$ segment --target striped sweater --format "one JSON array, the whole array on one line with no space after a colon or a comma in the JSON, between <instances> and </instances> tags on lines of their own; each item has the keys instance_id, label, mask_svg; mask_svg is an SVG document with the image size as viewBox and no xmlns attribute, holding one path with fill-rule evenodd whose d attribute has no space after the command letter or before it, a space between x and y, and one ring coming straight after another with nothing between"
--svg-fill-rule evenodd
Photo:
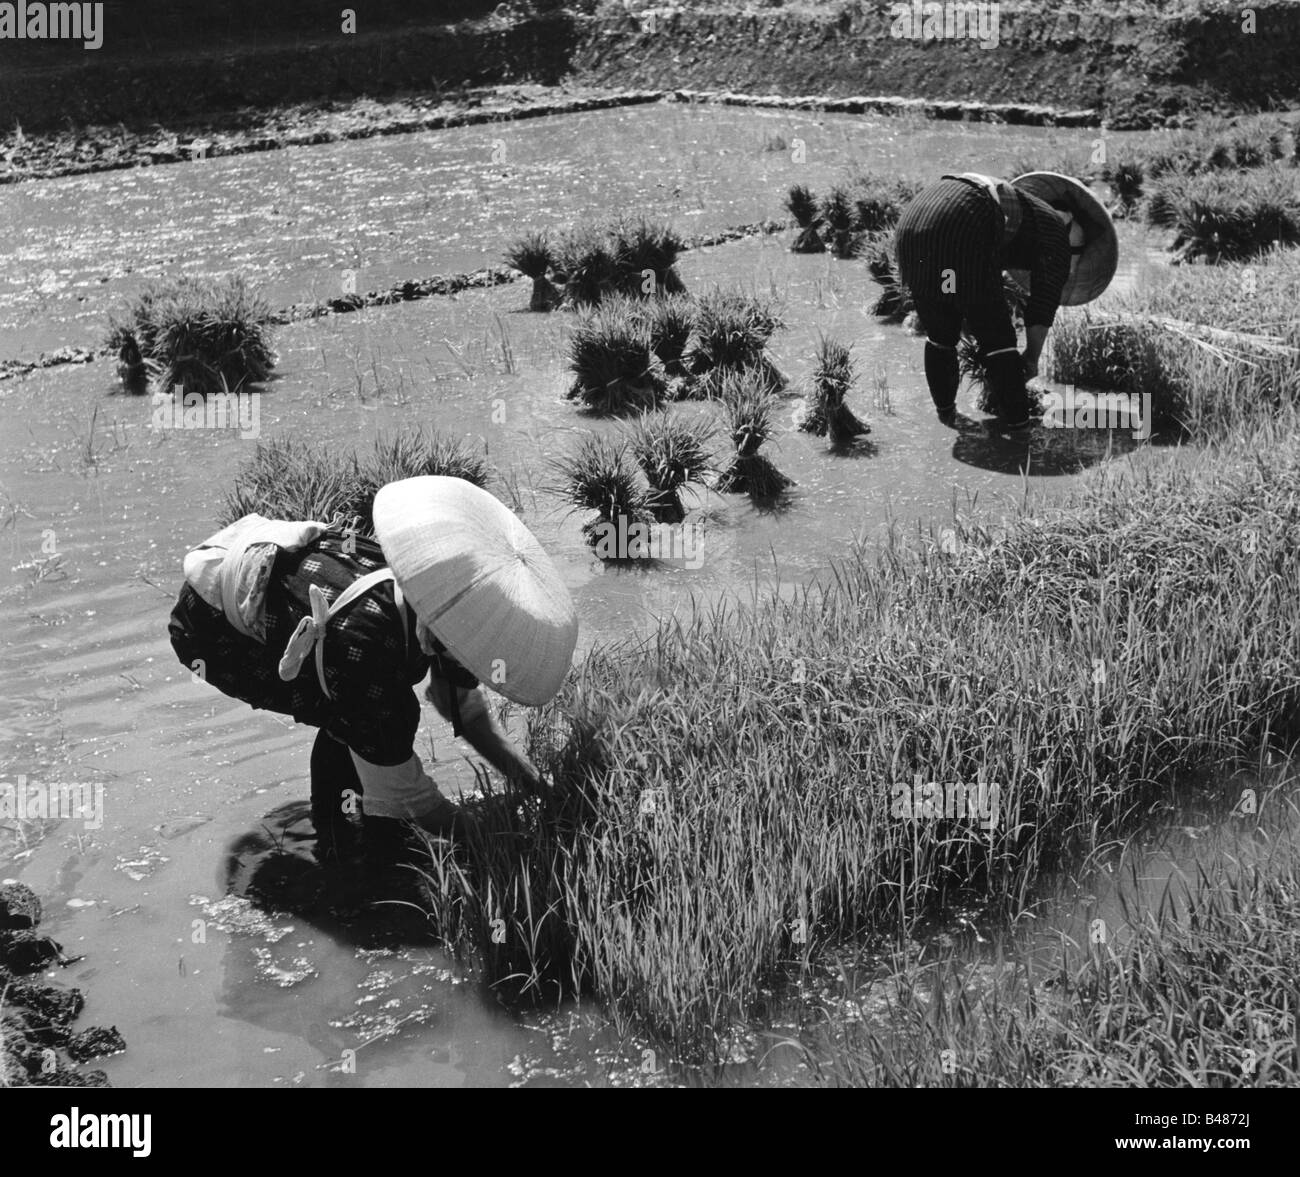
<instances>
[{"instance_id":1,"label":"striped sweater","mask_svg":"<svg viewBox=\"0 0 1300 1177\"><path fill-rule=\"evenodd\" d=\"M1003 247L1001 213L987 193L960 179L944 179L922 190L904 210L895 233L900 279L916 296L954 302L962 306L1001 301L1003 269L1027 270L1030 275L1030 297L1024 312L1026 325L1051 327L1068 276L1071 258L1068 231L1050 206L1037 197L1016 189L1022 212L1020 231Z\"/></svg>"}]
</instances>

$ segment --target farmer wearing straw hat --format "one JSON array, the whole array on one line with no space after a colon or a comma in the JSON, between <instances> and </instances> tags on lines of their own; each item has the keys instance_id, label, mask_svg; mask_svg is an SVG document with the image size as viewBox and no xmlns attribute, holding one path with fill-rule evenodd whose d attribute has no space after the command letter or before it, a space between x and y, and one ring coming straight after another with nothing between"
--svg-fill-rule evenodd
<instances>
[{"instance_id":1,"label":"farmer wearing straw hat","mask_svg":"<svg viewBox=\"0 0 1300 1177\"><path fill-rule=\"evenodd\" d=\"M361 796L366 857L381 864L404 844L407 820L437 835L455 832L460 808L441 794L413 749L421 712L413 688L429 674L428 699L487 761L513 781L536 787L539 775L493 717L479 683L521 705L538 706L553 698L570 666L578 632L572 600L554 565L528 529L494 496L462 479L428 476L392 482L378 490L373 507L375 541L317 523L287 523L250 515L213 536L186 558L186 579L168 629L179 659L225 693L319 728L311 756L312 817L318 834L318 858L334 858L352 848L353 828L346 815Z\"/></svg>"},{"instance_id":2,"label":"farmer wearing straw hat","mask_svg":"<svg viewBox=\"0 0 1300 1177\"><path fill-rule=\"evenodd\" d=\"M910 290L925 337L925 374L939 417L946 425L955 422L959 372L956 349L964 322L978 343L1002 428L1022 429L1033 424L1025 382L1037 375L1041 350L1059 305L1080 305L1097 298L1113 278L1118 262L1118 242L1112 221L1100 202L1085 185L1067 176L1035 171L1010 182L976 173L948 175L920 192L902 212L895 234L900 280ZM1002 274L1005 269L1030 294L1025 308L1026 346L1019 354L1015 328L1005 302Z\"/></svg>"}]
</instances>

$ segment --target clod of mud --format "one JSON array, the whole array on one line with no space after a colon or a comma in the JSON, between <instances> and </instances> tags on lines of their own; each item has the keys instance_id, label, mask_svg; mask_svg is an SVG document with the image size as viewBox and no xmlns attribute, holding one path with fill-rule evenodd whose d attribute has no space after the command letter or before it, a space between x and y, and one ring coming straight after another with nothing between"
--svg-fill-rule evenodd
<instances>
[{"instance_id":1,"label":"clod of mud","mask_svg":"<svg viewBox=\"0 0 1300 1177\"><path fill-rule=\"evenodd\" d=\"M49 937L42 936L29 928L0 934L0 963L15 974L22 975L38 972L54 962L60 961L63 957L62 946Z\"/></svg>"},{"instance_id":2,"label":"clod of mud","mask_svg":"<svg viewBox=\"0 0 1300 1177\"><path fill-rule=\"evenodd\" d=\"M9 930L0 931L0 1001L4 1010L0 1022L0 1086L110 1087L110 1083L104 1071L81 1072L71 1067L59 1052L62 1048L74 1062L124 1051L127 1045L116 1028L91 1028L75 1034L70 1027L85 1007L85 997L79 989L19 978L18 974L36 972L52 962L70 963L57 942L36 932L42 916L42 904L34 892L23 884L13 883L0 887L0 926Z\"/></svg>"},{"instance_id":3,"label":"clod of mud","mask_svg":"<svg viewBox=\"0 0 1300 1177\"><path fill-rule=\"evenodd\" d=\"M79 1063L98 1057L104 1057L126 1051L126 1042L115 1026L106 1028L102 1027L94 1027L72 1034L67 1044L67 1052L72 1059Z\"/></svg>"},{"instance_id":4,"label":"clod of mud","mask_svg":"<svg viewBox=\"0 0 1300 1177\"><path fill-rule=\"evenodd\" d=\"M67 1031L68 1026L84 1010L85 998L80 989L30 981L17 981L8 986L5 1005L25 1008L29 1016L37 1018L39 1024L43 1029Z\"/></svg>"},{"instance_id":5,"label":"clod of mud","mask_svg":"<svg viewBox=\"0 0 1300 1177\"><path fill-rule=\"evenodd\" d=\"M0 886L0 930L18 930L35 928L41 921L42 909L39 897L26 885L19 883L10 883Z\"/></svg>"}]
</instances>

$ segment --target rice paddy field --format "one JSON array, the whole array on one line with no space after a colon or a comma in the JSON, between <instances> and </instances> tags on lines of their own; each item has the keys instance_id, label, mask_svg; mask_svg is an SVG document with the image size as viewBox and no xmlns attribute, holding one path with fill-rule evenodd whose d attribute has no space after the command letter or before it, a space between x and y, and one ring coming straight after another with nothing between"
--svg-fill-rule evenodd
<instances>
[{"instance_id":1,"label":"rice paddy field","mask_svg":"<svg viewBox=\"0 0 1300 1177\"><path fill-rule=\"evenodd\" d=\"M59 974L91 995L87 1016L119 1027L129 1050L99 1063L117 1086L757 1085L1292 1085L1296 1078L1296 803L1291 759L1300 697L1295 312L1300 276L1294 248L1172 270L1172 230L1136 215L1120 220L1121 272L1101 303L1059 320L1056 393L1073 384L1160 391L1164 428L1042 428L1021 441L988 430L966 386L956 429L937 422L921 370L921 339L871 313L880 290L862 259L792 252L795 227L683 252L675 267L690 294L735 290L780 312L766 352L787 383L772 399L762 452L793 486L766 500L690 484L680 497L690 548L656 561L601 561L565 483L563 461L593 439L637 453L635 422L586 412L571 397L570 342L582 311L530 312L528 280L286 324L275 333L275 370L241 429L152 428L158 405L122 392L111 356L0 380L0 546L4 547L2 774L104 786L104 824L0 821L0 878L21 878L46 899L46 929L83 960ZM265 899L301 884L309 731L196 684L166 642L183 553L214 531L258 445L304 446L318 465L429 429L482 460L490 489L521 515L559 564L582 618L577 669L555 705L506 717L556 785L542 804L500 807L470 844L471 882L445 849L427 864L429 920L373 937L351 911L316 920ZM1097 133L667 104L602 111L6 186L0 194L0 360L102 344L108 317L155 278L241 276L275 309L491 266L525 229L561 235L613 214L655 218L687 238L780 218L792 183L822 192L854 168L923 182L947 171L1086 170ZM827 337L850 345L849 409L870 431L842 446L801 427ZM898 798L925 782L979 785L981 823L899 816ZM428 707L418 750L445 792L482 784L463 747ZM713 399L666 406L726 463L733 424ZM1116 341L1136 314L1183 325ZM1152 151L1159 137L1111 135L1116 151Z\"/></svg>"}]
</instances>

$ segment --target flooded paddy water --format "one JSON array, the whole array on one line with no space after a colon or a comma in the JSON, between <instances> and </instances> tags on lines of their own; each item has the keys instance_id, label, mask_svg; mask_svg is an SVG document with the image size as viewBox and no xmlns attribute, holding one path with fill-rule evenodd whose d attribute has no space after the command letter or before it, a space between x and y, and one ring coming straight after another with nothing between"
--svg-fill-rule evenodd
<instances>
[{"instance_id":1,"label":"flooded paddy water","mask_svg":"<svg viewBox=\"0 0 1300 1177\"><path fill-rule=\"evenodd\" d=\"M974 415L952 431L936 422L920 369L921 341L868 314L876 290L861 264L790 254L784 235L687 253L678 267L690 291L735 285L781 298L786 322L771 350L799 390L821 332L852 342L864 377L850 402L873 427L870 449L840 457L785 422L767 453L799 485L782 511L758 511L743 497L708 495L688 504L703 525L699 567L605 568L593 557L557 494L551 463L587 429L614 433L621 425L586 418L568 402L564 347L572 316L528 314L526 283L299 323L278 333L279 364L250 431L152 430L150 401L116 394L112 361L48 370L0 384L4 659L1 741L4 777L103 785L103 827L48 821L0 838L0 877L21 877L46 899L48 931L84 960L59 974L88 993L87 1023L116 1023L130 1049L103 1064L115 1085L421 1085L675 1081L690 1077L645 1064L647 1044L617 1040L595 1006L522 1016L507 1010L434 945L381 946L225 895L228 846L244 835L286 840L283 808L306 798L310 731L196 684L175 659L165 633L184 552L212 532L225 490L259 438L292 436L345 449L417 423L486 447L497 493L513 505L557 560L579 604L582 652L718 596L806 583L859 539L878 540L890 526L930 531L973 509L1010 512L1025 495L1059 496L1089 466L1139 447L1126 432L1039 431L1029 444L993 437ZM343 269L356 269L358 290L495 263L508 238L524 228L561 228L616 211L659 215L692 234L775 216L790 182L823 187L851 164L915 175L980 166L992 172L1037 149L1054 158L1094 134L668 105L436 132L13 186L0 192L0 357L29 358L53 346L98 344L107 311L151 276L244 273L277 305L335 295ZM426 708L429 744L417 744L443 789L472 783L472 770L445 726ZM1120 290L1152 266L1157 242L1125 226ZM801 1073L773 1063L762 1079L798 1082ZM804 141L806 162L791 164L794 140ZM754 1077L740 1059L735 1081Z\"/></svg>"}]
</instances>

